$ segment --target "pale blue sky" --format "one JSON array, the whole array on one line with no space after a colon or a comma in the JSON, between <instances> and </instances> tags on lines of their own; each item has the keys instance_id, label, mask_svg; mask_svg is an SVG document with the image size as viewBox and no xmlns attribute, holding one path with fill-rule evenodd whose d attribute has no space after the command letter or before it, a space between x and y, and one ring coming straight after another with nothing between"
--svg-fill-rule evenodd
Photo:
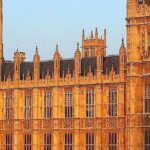
<instances>
[{"instance_id":1,"label":"pale blue sky","mask_svg":"<svg viewBox=\"0 0 150 150\"><path fill-rule=\"evenodd\" d=\"M26 56L28 60L32 60L35 50L35 43L38 42L39 52L42 60L45 59L51 59L55 50L56 43L58 43L61 55L66 58L74 56L74 51L76 48L76 44L78 40L81 43L81 35L83 27L87 36L89 36L91 30L95 30L96 27L98 27L100 33L103 34L103 29L106 28L107 30L107 47L108 45L107 54L117 54L120 46L122 36L125 36L125 28L126 6L126 0L3 0L4 10L4 53L6 59L13 59L13 53L17 48L22 51L26 51Z\"/></svg>"}]
</instances>

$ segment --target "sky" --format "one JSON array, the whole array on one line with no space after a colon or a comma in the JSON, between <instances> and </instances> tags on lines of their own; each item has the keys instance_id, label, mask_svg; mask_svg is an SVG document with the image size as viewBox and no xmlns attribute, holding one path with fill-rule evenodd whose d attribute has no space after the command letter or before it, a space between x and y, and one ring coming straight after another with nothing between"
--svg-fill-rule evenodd
<instances>
[{"instance_id":1,"label":"sky","mask_svg":"<svg viewBox=\"0 0 150 150\"><path fill-rule=\"evenodd\" d=\"M82 30L85 29L85 33L88 38L92 29L93 31L97 27L101 36L105 28L107 29L107 54L118 54L120 46L122 37L126 37L125 19L126 15L126 0L3 0L4 27L3 37L4 37L3 44L4 42L4 55L7 60L13 59L13 54L17 49L26 53L26 60L33 60L36 44L38 47L41 60L45 60L52 59L55 49L57 42L58 44L60 53L63 58L69 58L74 57L74 53L76 48L77 42L79 41L81 47L81 40Z\"/></svg>"}]
</instances>

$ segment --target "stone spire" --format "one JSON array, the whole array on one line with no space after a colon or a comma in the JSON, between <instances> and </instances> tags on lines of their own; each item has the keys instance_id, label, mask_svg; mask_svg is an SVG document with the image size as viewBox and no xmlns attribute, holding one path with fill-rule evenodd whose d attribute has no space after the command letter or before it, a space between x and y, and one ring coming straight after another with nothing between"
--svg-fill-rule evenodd
<instances>
[{"instance_id":1,"label":"stone spire","mask_svg":"<svg viewBox=\"0 0 150 150\"><path fill-rule=\"evenodd\" d=\"M59 51L58 45L57 43L56 48L54 55L54 77L56 82L57 82L59 77L60 77L60 63L61 57Z\"/></svg>"},{"instance_id":2,"label":"stone spire","mask_svg":"<svg viewBox=\"0 0 150 150\"><path fill-rule=\"evenodd\" d=\"M54 55L54 59L60 58L59 47L57 43L56 45L56 49Z\"/></svg>"},{"instance_id":3,"label":"stone spire","mask_svg":"<svg viewBox=\"0 0 150 150\"><path fill-rule=\"evenodd\" d=\"M83 28L82 35L82 40L86 39L85 38L85 32Z\"/></svg>"},{"instance_id":4,"label":"stone spire","mask_svg":"<svg viewBox=\"0 0 150 150\"><path fill-rule=\"evenodd\" d=\"M34 56L34 61L39 60L40 60L40 57L38 53L38 47L36 45L36 48Z\"/></svg>"},{"instance_id":5,"label":"stone spire","mask_svg":"<svg viewBox=\"0 0 150 150\"><path fill-rule=\"evenodd\" d=\"M125 73L126 67L126 58L127 60L126 55L126 49L124 43L124 38L122 38L121 46L119 52L120 56L119 54L120 63L119 61L120 67L119 66L120 70L120 73L123 74Z\"/></svg>"},{"instance_id":6,"label":"stone spire","mask_svg":"<svg viewBox=\"0 0 150 150\"><path fill-rule=\"evenodd\" d=\"M2 0L0 0L0 63L3 59L3 5L2 7L3 3L2 5Z\"/></svg>"},{"instance_id":7,"label":"stone spire","mask_svg":"<svg viewBox=\"0 0 150 150\"><path fill-rule=\"evenodd\" d=\"M98 29L96 27L95 32L95 39L98 39Z\"/></svg>"},{"instance_id":8,"label":"stone spire","mask_svg":"<svg viewBox=\"0 0 150 150\"><path fill-rule=\"evenodd\" d=\"M125 48L124 42L124 38L122 38L121 47L120 48L120 52L123 51L127 50Z\"/></svg>"},{"instance_id":9,"label":"stone spire","mask_svg":"<svg viewBox=\"0 0 150 150\"><path fill-rule=\"evenodd\" d=\"M40 77L40 57L38 53L38 48L36 45L36 48L34 56L34 80L37 82Z\"/></svg>"},{"instance_id":10,"label":"stone spire","mask_svg":"<svg viewBox=\"0 0 150 150\"><path fill-rule=\"evenodd\" d=\"M77 42L77 46L76 51L74 56L75 58L75 77L78 78L80 74L81 70L81 54L79 46L79 42Z\"/></svg>"}]
</instances>

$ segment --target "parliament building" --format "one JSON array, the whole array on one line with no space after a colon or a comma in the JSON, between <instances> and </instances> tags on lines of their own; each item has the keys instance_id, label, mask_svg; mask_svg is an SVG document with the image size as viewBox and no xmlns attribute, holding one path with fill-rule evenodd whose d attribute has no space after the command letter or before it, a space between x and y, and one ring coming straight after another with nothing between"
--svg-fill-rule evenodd
<instances>
[{"instance_id":1,"label":"parliament building","mask_svg":"<svg viewBox=\"0 0 150 150\"><path fill-rule=\"evenodd\" d=\"M150 150L150 0L126 0L127 5L126 30L127 34L126 43L124 43L124 39L120 40L120 48L118 48L118 55L106 55L107 43L107 34L105 29L102 37L98 32L97 28L87 38L84 29L82 35L82 45L78 43L75 49L73 58L67 59L62 58L57 44L54 55L52 60L41 60L38 51L38 47L35 48L35 54L32 61L26 61L25 53L18 50L14 53L13 60L5 60L3 53L3 15L2 0L0 0L0 150Z\"/></svg>"}]
</instances>

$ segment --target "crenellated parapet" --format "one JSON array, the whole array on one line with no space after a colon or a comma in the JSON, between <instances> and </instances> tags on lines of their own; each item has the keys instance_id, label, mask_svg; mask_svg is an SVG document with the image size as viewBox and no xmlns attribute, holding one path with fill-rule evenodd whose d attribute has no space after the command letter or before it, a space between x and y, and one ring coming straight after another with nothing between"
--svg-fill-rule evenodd
<instances>
[{"instance_id":1,"label":"crenellated parapet","mask_svg":"<svg viewBox=\"0 0 150 150\"><path fill-rule=\"evenodd\" d=\"M143 54L142 59L143 57L143 61L150 61L150 51L144 51Z\"/></svg>"},{"instance_id":2,"label":"crenellated parapet","mask_svg":"<svg viewBox=\"0 0 150 150\"><path fill-rule=\"evenodd\" d=\"M74 58L65 59L60 56L59 49L57 44L53 57L53 59L44 61L40 60L40 55L38 51L38 47L36 45L35 53L33 57L33 61L25 61L25 53L17 50L14 54L14 61L6 61L6 60L2 63L1 86L2 87L16 88L21 87L41 87L67 85L91 84L95 84L99 83L101 84L106 83L125 82L126 66L126 49L124 44L124 40L122 40L121 46L119 50L119 55L114 55L106 56L103 48L106 47L106 29L104 32L104 38L99 38L98 31L96 28L95 37L91 31L91 39L87 40L85 39L84 30L82 37L83 39L82 48L91 41L93 44L95 41L95 49L97 52L95 56L83 57L80 48L79 43L77 43L77 47L74 53Z\"/></svg>"},{"instance_id":3,"label":"crenellated parapet","mask_svg":"<svg viewBox=\"0 0 150 150\"><path fill-rule=\"evenodd\" d=\"M91 33L91 34L89 38L86 38L84 29L82 35L82 57L94 57L100 54L101 52L103 56L106 56L106 46L107 48L106 43L106 30L104 30L104 35L99 37L98 31L97 27L95 31L95 37L92 30Z\"/></svg>"}]
</instances>

